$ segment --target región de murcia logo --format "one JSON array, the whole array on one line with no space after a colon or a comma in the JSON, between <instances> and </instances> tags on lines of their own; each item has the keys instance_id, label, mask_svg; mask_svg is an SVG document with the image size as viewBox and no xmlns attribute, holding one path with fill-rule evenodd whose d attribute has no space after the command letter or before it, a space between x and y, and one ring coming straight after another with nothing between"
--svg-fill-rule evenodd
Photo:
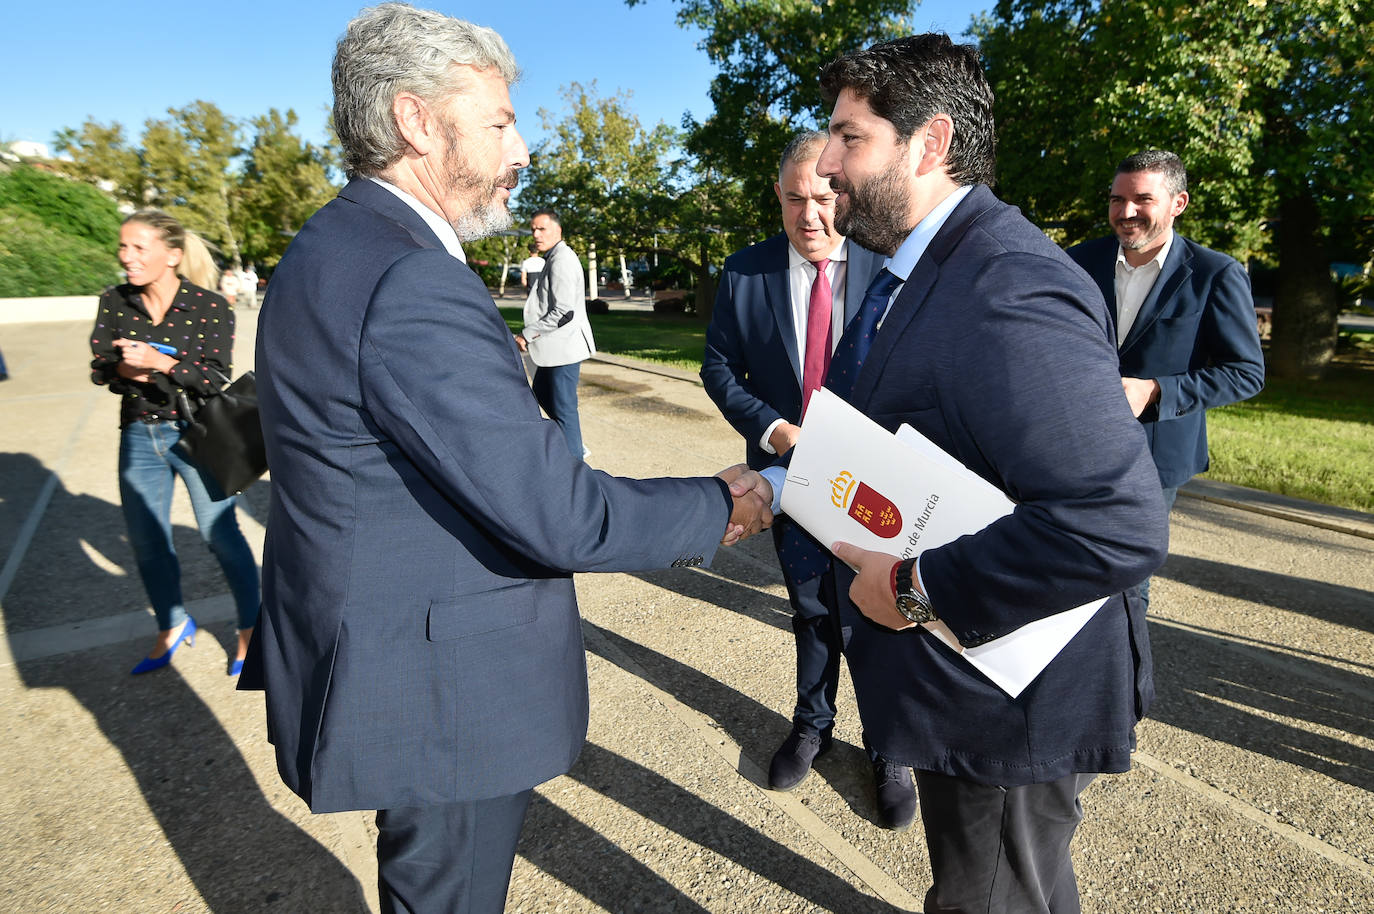
<instances>
[{"instance_id":1,"label":"regi\u00f3n de murcia logo","mask_svg":"<svg viewBox=\"0 0 1374 914\"><path fill-rule=\"evenodd\" d=\"M893 502L866 484L855 479L852 473L842 470L830 483L832 490L832 503L877 536L884 538L895 538L903 527L899 510Z\"/></svg>"}]
</instances>

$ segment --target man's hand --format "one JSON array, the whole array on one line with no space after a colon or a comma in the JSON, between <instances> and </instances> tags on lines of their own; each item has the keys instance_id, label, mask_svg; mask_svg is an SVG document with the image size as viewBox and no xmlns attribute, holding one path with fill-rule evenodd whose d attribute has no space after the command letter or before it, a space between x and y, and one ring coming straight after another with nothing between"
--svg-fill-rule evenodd
<instances>
[{"instance_id":1,"label":"man's hand","mask_svg":"<svg viewBox=\"0 0 1374 914\"><path fill-rule=\"evenodd\" d=\"M905 618L896 608L896 597L892 582L894 566L900 561L896 556L867 550L845 542L837 542L831 547L835 556L856 570L857 574L849 590L849 598L863 614L873 622L893 630L912 628L916 624ZM913 586L919 588L915 580L913 575Z\"/></svg>"},{"instance_id":2,"label":"man's hand","mask_svg":"<svg viewBox=\"0 0 1374 914\"><path fill-rule=\"evenodd\" d=\"M769 443L776 454L780 456L786 453L796 444L801 430L799 426L784 421L777 425L769 437Z\"/></svg>"},{"instance_id":3,"label":"man's hand","mask_svg":"<svg viewBox=\"0 0 1374 914\"><path fill-rule=\"evenodd\" d=\"M715 475L728 483L734 502L734 508L721 543L728 546L771 526L773 518L771 507L773 496L771 485L758 473L741 464L726 469Z\"/></svg>"},{"instance_id":4,"label":"man's hand","mask_svg":"<svg viewBox=\"0 0 1374 914\"><path fill-rule=\"evenodd\" d=\"M142 341L123 339L115 339L112 344L120 350L121 359L120 368L121 375L136 380L148 380L147 373L151 371L168 372L178 364L178 360L162 353ZM132 374L125 374L124 367L143 373L145 377L141 379Z\"/></svg>"},{"instance_id":5,"label":"man's hand","mask_svg":"<svg viewBox=\"0 0 1374 914\"><path fill-rule=\"evenodd\" d=\"M521 353L524 353L528 351L528 343L521 333L515 336L515 341Z\"/></svg>"},{"instance_id":6,"label":"man's hand","mask_svg":"<svg viewBox=\"0 0 1374 914\"><path fill-rule=\"evenodd\" d=\"M1123 388L1134 416L1138 418L1149 405L1158 401L1161 389L1157 381L1153 379L1143 379L1127 377L1122 377Z\"/></svg>"}]
</instances>

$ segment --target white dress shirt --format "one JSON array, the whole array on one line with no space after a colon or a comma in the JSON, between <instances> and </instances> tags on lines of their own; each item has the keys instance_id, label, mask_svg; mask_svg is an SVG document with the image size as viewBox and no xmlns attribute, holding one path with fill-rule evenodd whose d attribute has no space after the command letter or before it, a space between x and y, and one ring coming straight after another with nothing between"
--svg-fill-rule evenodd
<instances>
[{"instance_id":1,"label":"white dress shirt","mask_svg":"<svg viewBox=\"0 0 1374 914\"><path fill-rule=\"evenodd\" d=\"M440 216L412 195L393 184L374 176L370 179L396 196L416 212L436 234L447 252L466 264L466 257L455 231L451 225Z\"/></svg>"},{"instance_id":2,"label":"white dress shirt","mask_svg":"<svg viewBox=\"0 0 1374 914\"><path fill-rule=\"evenodd\" d=\"M1171 229L1168 238L1153 259L1137 267L1131 266L1126 260L1124 251L1119 246L1115 267L1115 282L1118 348L1124 343L1137 317L1144 302L1161 273L1163 264L1173 243L1174 235Z\"/></svg>"},{"instance_id":3,"label":"white dress shirt","mask_svg":"<svg viewBox=\"0 0 1374 914\"><path fill-rule=\"evenodd\" d=\"M800 365L805 359L811 290L816 278L816 266L795 249L789 242L788 249L789 264L787 280L790 310ZM827 256L826 275L830 283L832 295L831 320L831 352L837 346L844 329L845 303L845 287L847 280L847 239ZM766 453L776 453L770 442L770 438L775 429L786 420L781 417L769 425L758 443Z\"/></svg>"}]
</instances>

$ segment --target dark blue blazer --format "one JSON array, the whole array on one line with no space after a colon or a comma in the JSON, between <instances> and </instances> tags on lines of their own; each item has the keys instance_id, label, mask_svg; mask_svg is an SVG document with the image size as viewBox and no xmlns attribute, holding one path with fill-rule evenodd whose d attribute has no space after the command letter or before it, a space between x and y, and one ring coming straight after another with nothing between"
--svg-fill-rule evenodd
<instances>
[{"instance_id":1,"label":"dark blue blazer","mask_svg":"<svg viewBox=\"0 0 1374 914\"><path fill-rule=\"evenodd\" d=\"M920 568L934 609L963 642L1004 634L1027 622L1100 598L1108 601L1035 681L1014 701L925 630L894 632L865 622L848 599L841 599L842 620L850 629L849 662L866 736L883 756L924 769L1006 786L1048 781L1072 772L1127 771L1136 723L1153 695L1145 618L1138 604L1122 595L1161 564L1167 552L1167 525L1160 489L1140 430L1121 391L1109 318L1101 295L1085 274L1016 209L1002 203L984 186L974 186L935 235L885 317L851 393L853 404L887 430L907 422L1018 503L1014 512L975 534L922 554ZM854 573L835 561L838 593L847 594Z\"/></svg>"},{"instance_id":2,"label":"dark blue blazer","mask_svg":"<svg viewBox=\"0 0 1374 914\"><path fill-rule=\"evenodd\" d=\"M798 348L789 294L789 244L786 234L782 233L736 252L725 261L707 335L701 375L706 390L729 423L746 439L746 463L754 470L772 464L777 458L758 445L770 425L779 418L794 424L800 423L802 358ZM882 265L883 257L848 241L844 303L846 324L859 308L868 285Z\"/></svg>"},{"instance_id":3,"label":"dark blue blazer","mask_svg":"<svg viewBox=\"0 0 1374 914\"><path fill-rule=\"evenodd\" d=\"M1119 351L1121 376L1156 379L1161 389L1159 401L1140 416L1162 486L1175 488L1209 467L1205 412L1209 408L1246 399L1262 390L1265 369L1248 275L1236 260L1177 235L1159 275ZM1113 235L1071 247L1067 253L1093 277L1108 304L1113 323L1116 317L1115 265L1120 243Z\"/></svg>"},{"instance_id":4,"label":"dark blue blazer","mask_svg":"<svg viewBox=\"0 0 1374 914\"><path fill-rule=\"evenodd\" d=\"M510 331L477 274L449 254L419 216L389 191L368 180L354 180L304 226L277 267L261 313L256 364L260 405L272 475L272 497L264 557L263 611L241 687L266 687L268 730L284 781L317 812L430 804L512 794L569 770L584 740L588 713L585 663L571 572L651 569L709 562L727 523L729 491L718 479L619 480L571 458L560 429L540 416Z\"/></svg>"}]
</instances>

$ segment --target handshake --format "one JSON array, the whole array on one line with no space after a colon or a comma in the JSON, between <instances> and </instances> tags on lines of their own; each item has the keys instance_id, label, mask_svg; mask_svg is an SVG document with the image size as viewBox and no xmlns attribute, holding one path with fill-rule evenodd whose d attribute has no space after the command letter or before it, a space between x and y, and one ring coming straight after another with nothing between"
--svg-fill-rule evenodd
<instances>
[{"instance_id":1,"label":"handshake","mask_svg":"<svg viewBox=\"0 0 1374 914\"><path fill-rule=\"evenodd\" d=\"M722 545L730 546L771 526L773 519L772 509L773 491L770 483L756 471L748 469L746 465L738 464L720 472L715 475L727 483L733 500L733 510L721 541Z\"/></svg>"}]
</instances>

